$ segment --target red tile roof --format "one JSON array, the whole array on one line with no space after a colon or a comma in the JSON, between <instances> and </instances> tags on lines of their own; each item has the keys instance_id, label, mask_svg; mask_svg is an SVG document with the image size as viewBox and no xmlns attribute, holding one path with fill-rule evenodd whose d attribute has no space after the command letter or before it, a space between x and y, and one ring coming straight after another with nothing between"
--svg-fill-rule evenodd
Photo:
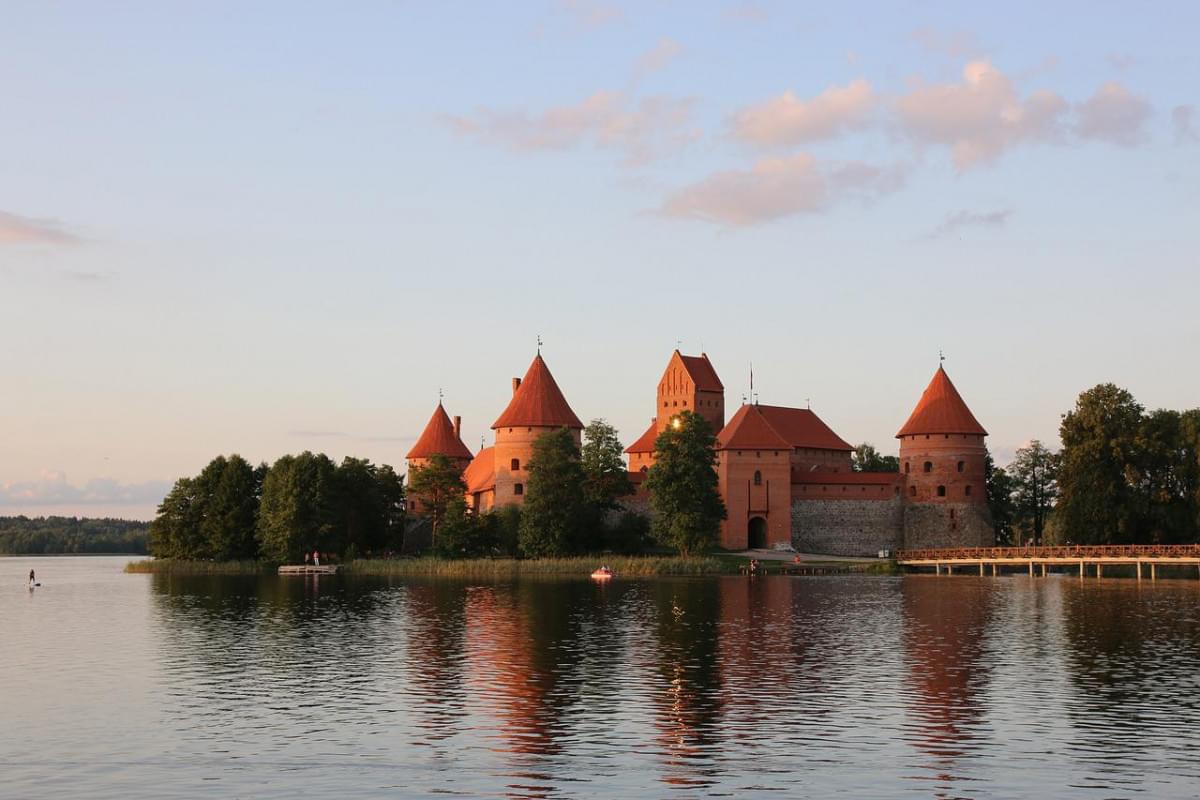
<instances>
[{"instance_id":1,"label":"red tile roof","mask_svg":"<svg viewBox=\"0 0 1200 800\"><path fill-rule=\"evenodd\" d=\"M507 427L565 427L582 430L583 425L570 407L539 353L534 359L507 407L493 425L492 429Z\"/></svg>"},{"instance_id":2,"label":"red tile roof","mask_svg":"<svg viewBox=\"0 0 1200 800\"><path fill-rule=\"evenodd\" d=\"M704 352L699 356L687 356L680 354L677 349L676 352L692 380L697 390L710 391L723 391L724 387L707 356Z\"/></svg>"},{"instance_id":3,"label":"red tile roof","mask_svg":"<svg viewBox=\"0 0 1200 800\"><path fill-rule=\"evenodd\" d=\"M652 420L647 430L635 442L625 449L625 453L652 453L655 448L655 443L657 438L656 421Z\"/></svg>"},{"instance_id":4,"label":"red tile roof","mask_svg":"<svg viewBox=\"0 0 1200 800\"><path fill-rule=\"evenodd\" d=\"M406 456L407 459L428 458L436 454L440 454L453 459L463 458L468 459L472 458L472 453L455 433L453 424L440 402L439 403L423 432Z\"/></svg>"},{"instance_id":5,"label":"red tile roof","mask_svg":"<svg viewBox=\"0 0 1200 800\"><path fill-rule=\"evenodd\" d=\"M810 409L805 409L762 405L758 407L763 415L775 430L794 447L812 449L847 451L853 450L853 446L846 442L830 428Z\"/></svg>"},{"instance_id":6,"label":"red tile roof","mask_svg":"<svg viewBox=\"0 0 1200 800\"><path fill-rule=\"evenodd\" d=\"M987 432L976 419L941 366L939 367L907 421L897 434L896 438L919 434L973 434L986 436Z\"/></svg>"},{"instance_id":7,"label":"red tile roof","mask_svg":"<svg viewBox=\"0 0 1200 800\"><path fill-rule=\"evenodd\" d=\"M718 435L717 449L723 450L736 449L760 449L791 450L792 444L777 432L764 416L759 406L752 404L742 405Z\"/></svg>"},{"instance_id":8,"label":"red tile roof","mask_svg":"<svg viewBox=\"0 0 1200 800\"><path fill-rule=\"evenodd\" d=\"M488 447L481 450L474 458L464 472L463 477L469 494L495 489L495 460L494 447Z\"/></svg>"}]
</instances>

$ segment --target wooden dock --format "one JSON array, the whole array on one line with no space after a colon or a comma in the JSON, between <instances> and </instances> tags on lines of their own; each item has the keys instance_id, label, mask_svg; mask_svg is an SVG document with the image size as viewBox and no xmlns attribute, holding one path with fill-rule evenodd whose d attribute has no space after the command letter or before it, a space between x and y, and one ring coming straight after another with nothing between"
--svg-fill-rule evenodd
<instances>
[{"instance_id":1,"label":"wooden dock","mask_svg":"<svg viewBox=\"0 0 1200 800\"><path fill-rule=\"evenodd\" d=\"M340 565L324 565L320 566L308 565L282 565L278 567L278 574L283 575L330 575L337 574L340 569Z\"/></svg>"},{"instance_id":2,"label":"wooden dock","mask_svg":"<svg viewBox=\"0 0 1200 800\"><path fill-rule=\"evenodd\" d=\"M934 568L936 574L954 574L956 567L963 574L985 575L988 569L993 577L1004 570L1016 568L1032 577L1038 574L1045 577L1052 566L1074 573L1077 569L1080 579L1090 572L1101 578L1106 565L1131 565L1136 567L1137 579L1141 580L1145 572L1151 580L1156 580L1159 566L1195 566L1200 577L1200 544L1185 545L1077 545L1030 547L954 548L899 551L896 556L899 565L915 568Z\"/></svg>"}]
</instances>

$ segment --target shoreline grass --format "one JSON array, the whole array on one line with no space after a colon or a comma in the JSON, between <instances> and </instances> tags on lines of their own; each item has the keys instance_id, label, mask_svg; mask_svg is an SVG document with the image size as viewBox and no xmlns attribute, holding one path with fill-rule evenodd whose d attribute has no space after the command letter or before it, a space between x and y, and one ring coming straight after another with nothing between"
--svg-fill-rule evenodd
<instances>
[{"instance_id":1,"label":"shoreline grass","mask_svg":"<svg viewBox=\"0 0 1200 800\"><path fill-rule=\"evenodd\" d=\"M131 574L221 575L246 575L269 574L276 572L276 564L253 560L221 561L156 559L128 562L123 572Z\"/></svg>"}]
</instances>

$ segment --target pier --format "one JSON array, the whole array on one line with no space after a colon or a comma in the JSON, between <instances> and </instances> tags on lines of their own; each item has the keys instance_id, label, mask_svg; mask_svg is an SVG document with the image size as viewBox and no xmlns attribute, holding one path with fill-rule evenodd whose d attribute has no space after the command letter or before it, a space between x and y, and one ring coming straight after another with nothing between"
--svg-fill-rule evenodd
<instances>
[{"instance_id":1,"label":"pier","mask_svg":"<svg viewBox=\"0 0 1200 800\"><path fill-rule=\"evenodd\" d=\"M915 568L933 568L936 574L972 574L996 576L1005 570L1027 571L1029 576L1046 576L1051 567L1060 567L1063 571L1078 572L1080 579L1092 573L1096 578L1103 577L1105 567L1111 565L1135 565L1137 579L1157 580L1159 568L1163 566L1194 566L1200 578L1200 544L1182 545L1084 545L923 549L898 551L895 558L900 565Z\"/></svg>"},{"instance_id":2,"label":"pier","mask_svg":"<svg viewBox=\"0 0 1200 800\"><path fill-rule=\"evenodd\" d=\"M328 575L337 574L340 569L340 565L325 565L321 566L307 565L282 565L278 567L278 575Z\"/></svg>"}]
</instances>

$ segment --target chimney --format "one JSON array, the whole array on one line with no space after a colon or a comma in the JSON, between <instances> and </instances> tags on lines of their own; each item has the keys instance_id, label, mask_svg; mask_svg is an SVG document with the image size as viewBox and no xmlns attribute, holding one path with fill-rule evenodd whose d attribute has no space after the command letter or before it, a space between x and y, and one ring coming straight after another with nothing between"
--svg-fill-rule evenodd
<instances>
[{"instance_id":1,"label":"chimney","mask_svg":"<svg viewBox=\"0 0 1200 800\"><path fill-rule=\"evenodd\" d=\"M453 417L453 426L454 434L456 438L461 439L461 416L457 415Z\"/></svg>"},{"instance_id":2,"label":"chimney","mask_svg":"<svg viewBox=\"0 0 1200 800\"><path fill-rule=\"evenodd\" d=\"M512 388L514 396L521 384L521 378L517 377L512 378Z\"/></svg>"}]
</instances>

